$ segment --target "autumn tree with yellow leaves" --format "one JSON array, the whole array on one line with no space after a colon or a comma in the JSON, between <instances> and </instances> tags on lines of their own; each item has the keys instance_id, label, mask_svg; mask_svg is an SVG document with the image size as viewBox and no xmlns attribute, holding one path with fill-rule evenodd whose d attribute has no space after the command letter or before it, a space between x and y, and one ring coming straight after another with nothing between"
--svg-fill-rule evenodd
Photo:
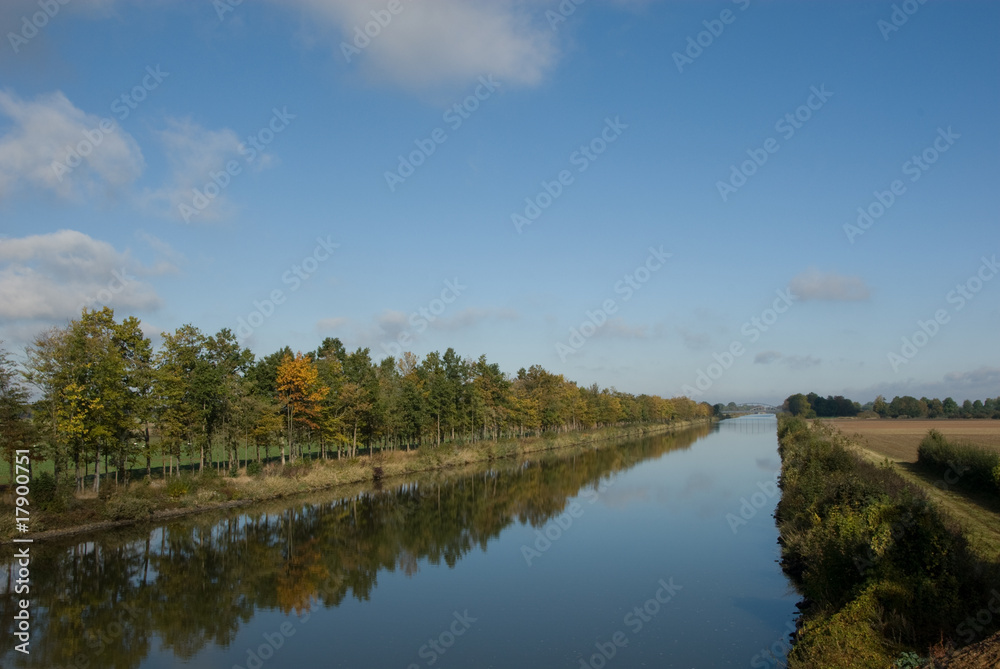
<instances>
[{"instance_id":1,"label":"autumn tree with yellow leaves","mask_svg":"<svg viewBox=\"0 0 1000 669\"><path fill-rule=\"evenodd\" d=\"M330 389L320 383L317 369L310 359L298 351L295 356L285 356L279 366L277 372L277 387L279 398L283 404L287 419L287 441L289 458L294 459L294 435L295 427L306 430L314 430L319 428L319 420L321 409L321 403L328 393ZM284 444L282 450L282 464L286 463Z\"/></svg>"}]
</instances>

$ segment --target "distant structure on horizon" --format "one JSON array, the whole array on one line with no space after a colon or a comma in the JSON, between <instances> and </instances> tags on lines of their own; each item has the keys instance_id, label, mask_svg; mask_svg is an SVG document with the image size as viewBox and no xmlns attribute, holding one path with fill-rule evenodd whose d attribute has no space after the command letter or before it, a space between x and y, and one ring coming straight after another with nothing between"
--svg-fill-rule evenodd
<instances>
[{"instance_id":1,"label":"distant structure on horizon","mask_svg":"<svg viewBox=\"0 0 1000 669\"><path fill-rule=\"evenodd\" d=\"M728 415L735 414L776 414L781 411L781 407L763 403L738 403L731 402L723 408L721 413Z\"/></svg>"}]
</instances>

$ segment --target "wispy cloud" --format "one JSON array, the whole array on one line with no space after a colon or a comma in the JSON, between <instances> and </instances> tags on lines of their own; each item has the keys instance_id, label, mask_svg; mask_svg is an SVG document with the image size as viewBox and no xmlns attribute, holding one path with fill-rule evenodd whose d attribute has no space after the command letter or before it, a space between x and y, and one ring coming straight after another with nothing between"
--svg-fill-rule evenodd
<instances>
[{"instance_id":1,"label":"wispy cloud","mask_svg":"<svg viewBox=\"0 0 1000 669\"><path fill-rule=\"evenodd\" d=\"M861 277L840 275L832 272L824 273L815 268L811 268L794 277L789 283L789 287L799 300L850 301L858 301L867 300L870 296L870 290Z\"/></svg>"},{"instance_id":2,"label":"wispy cloud","mask_svg":"<svg viewBox=\"0 0 1000 669\"><path fill-rule=\"evenodd\" d=\"M801 370L820 365L822 360L813 356L785 355L776 351L764 351L756 354L754 360L754 364L769 364L778 363L783 364L794 370Z\"/></svg>"},{"instance_id":3,"label":"wispy cloud","mask_svg":"<svg viewBox=\"0 0 1000 669\"><path fill-rule=\"evenodd\" d=\"M756 354L754 361L755 364L770 364L779 360L782 358L782 354L776 351L764 351Z\"/></svg>"},{"instance_id":4,"label":"wispy cloud","mask_svg":"<svg viewBox=\"0 0 1000 669\"><path fill-rule=\"evenodd\" d=\"M205 195L206 186L212 181L212 174L221 172L228 161L240 156L241 140L233 130L226 128L215 130L206 129L189 119L169 119L165 129L155 133L163 146L172 174L166 186L144 192L140 199L142 204L151 208L159 214L192 222L216 221L231 216L233 209L224 189L212 189L213 195L208 206L196 207L196 188L201 195ZM267 155L256 157L258 167L266 166L270 160ZM194 209L197 213L184 215L181 205ZM244 160L240 159L241 170L245 168Z\"/></svg>"},{"instance_id":5,"label":"wispy cloud","mask_svg":"<svg viewBox=\"0 0 1000 669\"><path fill-rule=\"evenodd\" d=\"M339 331L350 324L350 319L343 317L328 317L318 321L316 325L317 331L321 333L329 333Z\"/></svg>"},{"instance_id":6,"label":"wispy cloud","mask_svg":"<svg viewBox=\"0 0 1000 669\"><path fill-rule=\"evenodd\" d=\"M698 332L692 331L686 328L680 328L678 331L682 338L683 343L688 349L695 350L702 350L708 347L711 342L711 336L706 332Z\"/></svg>"},{"instance_id":7,"label":"wispy cloud","mask_svg":"<svg viewBox=\"0 0 1000 669\"><path fill-rule=\"evenodd\" d=\"M928 382L920 381L911 378L906 380L880 383L859 389L846 388L843 394L863 402L881 395L889 399L895 396L910 395L918 398L925 397L943 399L950 396L961 403L965 399L983 399L1000 396L1000 367L982 366L972 370L948 372L942 376L941 380Z\"/></svg>"},{"instance_id":8,"label":"wispy cloud","mask_svg":"<svg viewBox=\"0 0 1000 669\"><path fill-rule=\"evenodd\" d=\"M610 319L594 333L594 338L646 339L650 337L650 332L648 327L644 325L633 326L628 324L620 317L616 317Z\"/></svg>"}]
</instances>

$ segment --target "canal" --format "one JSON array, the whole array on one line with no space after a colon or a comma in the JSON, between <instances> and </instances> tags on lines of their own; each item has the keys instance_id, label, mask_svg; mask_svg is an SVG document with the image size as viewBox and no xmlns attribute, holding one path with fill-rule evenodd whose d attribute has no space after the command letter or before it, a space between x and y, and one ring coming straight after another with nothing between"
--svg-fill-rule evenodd
<instances>
[{"instance_id":1,"label":"canal","mask_svg":"<svg viewBox=\"0 0 1000 669\"><path fill-rule=\"evenodd\" d=\"M430 474L404 485L386 482L382 488L336 491L229 512L201 515L158 526L76 537L34 546L31 655L14 652L12 634L5 635L0 661L3 667L225 668L256 669L285 667L434 668L774 667L782 660L799 597L781 571L773 511L778 499L776 422L773 416L747 416L674 434L654 436L598 449L575 449L459 471ZM3 573L3 620L9 631L16 605L9 563Z\"/></svg>"}]
</instances>

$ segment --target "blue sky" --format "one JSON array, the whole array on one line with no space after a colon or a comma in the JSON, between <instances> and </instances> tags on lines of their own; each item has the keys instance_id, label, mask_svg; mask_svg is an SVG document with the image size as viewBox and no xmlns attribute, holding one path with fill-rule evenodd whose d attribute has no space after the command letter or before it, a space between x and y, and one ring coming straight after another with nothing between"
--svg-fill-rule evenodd
<instances>
[{"instance_id":1,"label":"blue sky","mask_svg":"<svg viewBox=\"0 0 1000 669\"><path fill-rule=\"evenodd\" d=\"M189 2L113 0L13 0L0 7L0 335L16 354L37 332L79 315L80 304L110 305L119 316L137 315L150 336L192 322L208 334L229 326L260 356L284 346L310 351L326 336L339 336L349 348L370 347L375 358L404 349L420 355L451 346L466 357L484 354L510 372L535 363L582 383L714 401L778 401L799 390L870 400L878 393L979 398L1000 395L1000 369L994 350L1000 323L996 181L1000 146L999 5L993 2L709 2L573 0L314 0Z\"/></svg>"}]
</instances>

